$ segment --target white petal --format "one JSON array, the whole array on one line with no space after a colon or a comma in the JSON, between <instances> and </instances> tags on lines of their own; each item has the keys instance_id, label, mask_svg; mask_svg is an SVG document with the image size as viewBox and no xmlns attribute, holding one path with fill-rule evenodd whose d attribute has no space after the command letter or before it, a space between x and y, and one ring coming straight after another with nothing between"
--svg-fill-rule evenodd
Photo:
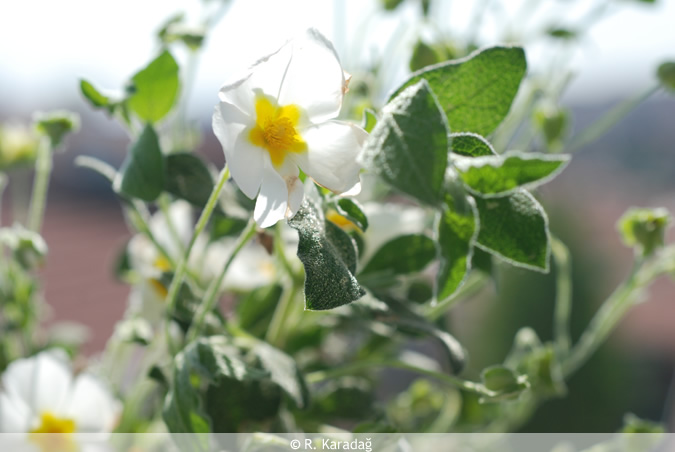
<instances>
[{"instance_id":1,"label":"white petal","mask_svg":"<svg viewBox=\"0 0 675 452\"><path fill-rule=\"evenodd\" d=\"M51 351L45 351L31 358L17 360L9 365L2 378L3 386L10 396L23 401L28 407L31 413L38 415L44 411L48 411L57 414L61 412L72 382L71 372L67 365Z\"/></svg>"},{"instance_id":2,"label":"white petal","mask_svg":"<svg viewBox=\"0 0 675 452\"><path fill-rule=\"evenodd\" d=\"M279 173L273 169L271 163L268 163L265 168L265 173L255 207L254 212L254 218L260 227L265 228L272 226L280 220L284 219L288 204L288 189L285 181Z\"/></svg>"},{"instance_id":3,"label":"white petal","mask_svg":"<svg viewBox=\"0 0 675 452\"><path fill-rule=\"evenodd\" d=\"M294 104L301 107L312 123L319 123L336 117L339 113L341 107L345 85L344 73L336 52L331 43L315 29L309 29L300 37L292 41L292 58L284 76L278 100L280 105Z\"/></svg>"},{"instance_id":4,"label":"white petal","mask_svg":"<svg viewBox=\"0 0 675 452\"><path fill-rule=\"evenodd\" d=\"M99 380L89 374L81 374L77 378L74 384L65 414L74 420L79 432L110 432L116 423L119 412L119 404L112 396Z\"/></svg>"},{"instance_id":5,"label":"white petal","mask_svg":"<svg viewBox=\"0 0 675 452\"><path fill-rule=\"evenodd\" d=\"M176 232L183 245L187 245L191 237L193 223L192 214L192 208L188 202L182 200L178 200L169 205L169 217ZM150 230L155 238L167 251L170 256L177 258L181 256L181 250L176 243L169 227L169 224L163 213L160 212L153 215L149 223ZM153 243L152 248L155 248Z\"/></svg>"},{"instance_id":6,"label":"white petal","mask_svg":"<svg viewBox=\"0 0 675 452\"><path fill-rule=\"evenodd\" d=\"M304 196L304 186L302 182L299 178L295 177L293 180L289 181L287 179L287 186L289 195L288 198L288 210L286 214L286 218L291 218L296 214L300 207L302 203Z\"/></svg>"},{"instance_id":7,"label":"white petal","mask_svg":"<svg viewBox=\"0 0 675 452\"><path fill-rule=\"evenodd\" d=\"M280 87L288 66L291 59L291 43L288 42L279 49L273 53L257 61L249 70L246 75L240 78L233 83L223 86L219 92L219 96L220 100L234 105L242 111L250 115L254 115L255 111L255 94L259 91L276 99L279 95Z\"/></svg>"},{"instance_id":8,"label":"white petal","mask_svg":"<svg viewBox=\"0 0 675 452\"><path fill-rule=\"evenodd\" d=\"M253 145L246 135L247 127L252 126L255 120L245 115L233 105L221 102L214 110L213 121L213 129L225 152L226 162L229 166L231 175L244 194L252 199L256 196L263 177L265 151Z\"/></svg>"},{"instance_id":9,"label":"white petal","mask_svg":"<svg viewBox=\"0 0 675 452\"><path fill-rule=\"evenodd\" d=\"M17 433L30 431L30 422L32 417L26 405L23 401L17 399L9 396L8 394L0 393L0 433Z\"/></svg>"},{"instance_id":10,"label":"white petal","mask_svg":"<svg viewBox=\"0 0 675 452\"><path fill-rule=\"evenodd\" d=\"M359 127L345 122L337 121L329 121L324 123L304 129L301 133L308 146L308 151L303 153L291 155L303 171L314 179L319 184L337 193L345 192L355 186L359 181L359 175L360 167L356 161L358 155L367 136L366 132Z\"/></svg>"}]
</instances>

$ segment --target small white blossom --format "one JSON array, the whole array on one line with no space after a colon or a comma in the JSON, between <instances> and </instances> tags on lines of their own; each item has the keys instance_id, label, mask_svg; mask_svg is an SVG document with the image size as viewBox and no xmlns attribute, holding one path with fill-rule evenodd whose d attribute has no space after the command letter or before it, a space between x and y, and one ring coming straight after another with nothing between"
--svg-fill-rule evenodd
<instances>
[{"instance_id":1,"label":"small white blossom","mask_svg":"<svg viewBox=\"0 0 675 452\"><path fill-rule=\"evenodd\" d=\"M222 146L233 178L244 194L252 199L258 196L253 216L260 227L268 227L295 214L300 207L304 194L303 185L299 178L299 168L319 184L337 193L351 192L359 182L359 167L355 160L367 135L363 129L350 123L334 120L339 114L348 83L337 55L331 43L315 29L309 29L300 37L290 41L272 54L260 60L242 77L233 83L225 85L219 92L220 101L214 110L213 129Z\"/></svg>"}]
</instances>

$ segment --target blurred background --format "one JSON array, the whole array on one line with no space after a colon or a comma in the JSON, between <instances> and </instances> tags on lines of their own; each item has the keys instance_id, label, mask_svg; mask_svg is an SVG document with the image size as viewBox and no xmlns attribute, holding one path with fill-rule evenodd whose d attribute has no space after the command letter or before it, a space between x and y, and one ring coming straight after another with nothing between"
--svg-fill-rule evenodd
<instances>
[{"instance_id":1,"label":"blurred background","mask_svg":"<svg viewBox=\"0 0 675 452\"><path fill-rule=\"evenodd\" d=\"M506 42L525 46L531 77L519 96L539 95L541 108L531 112L531 119L494 139L497 149L554 149L557 141L527 134L537 128L537 111L564 112L565 124L556 140L574 136L617 106L637 105L599 140L578 145L569 168L540 191L554 231L572 250L574 275L573 336L577 337L598 306L629 271L633 252L621 244L614 223L631 206L664 206L675 212L675 97L657 87L656 68L662 61L675 59L675 1L475 0L471 1L275 0L98 2L84 0L0 2L0 123L29 123L34 110L70 109L81 114L81 131L70 139L66 152L56 156L44 231L50 255L42 271L45 296L51 308L49 324L82 323L88 327L87 353L101 351L126 306L128 287L114 278L112 270L117 255L130 234L118 203L108 184L96 175L72 164L77 155L92 155L119 167L130 141L123 129L103 113L92 110L79 93L79 79L85 78L101 88L122 89L128 78L155 56L160 48L157 32L175 13L185 12L184 24L198 26L208 17L214 25L198 54L182 47L172 50L183 68L193 67L183 75L187 118L203 135L193 145L219 167L223 164L222 153L210 129L210 117L220 86L254 61L277 48L286 38L311 25L333 40L345 69L353 75L351 90L377 109L416 66L440 58L460 57L475 48ZM673 430L675 399L670 390L675 359L675 284L663 279L651 289L644 303L632 310L607 345L571 381L567 398L548 402L524 429L528 431L615 431L627 411L651 420L668 422ZM543 340L551 337L554 277L498 266L494 284L452 312L457 334L472 353L471 372L501 361L510 348L514 334L521 326L531 325ZM30 190L31 170L14 172L2 203L2 225L23 219ZM352 102L346 112L356 120L363 106Z\"/></svg>"}]
</instances>

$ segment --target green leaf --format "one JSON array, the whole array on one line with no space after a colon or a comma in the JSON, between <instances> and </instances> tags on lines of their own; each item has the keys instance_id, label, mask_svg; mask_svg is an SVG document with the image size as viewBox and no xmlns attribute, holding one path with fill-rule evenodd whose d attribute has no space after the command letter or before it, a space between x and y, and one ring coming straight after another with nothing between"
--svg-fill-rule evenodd
<instances>
[{"instance_id":1,"label":"green leaf","mask_svg":"<svg viewBox=\"0 0 675 452\"><path fill-rule=\"evenodd\" d=\"M83 95L91 104L95 108L105 108L111 113L114 108L114 104L109 97L105 96L99 91L89 82L81 78L80 83L80 90Z\"/></svg>"},{"instance_id":2,"label":"green leaf","mask_svg":"<svg viewBox=\"0 0 675 452\"><path fill-rule=\"evenodd\" d=\"M481 136L473 133L453 133L450 135L451 143L451 151L456 154L462 155L468 157L475 157L497 155L497 153L489 142Z\"/></svg>"},{"instance_id":3,"label":"green leaf","mask_svg":"<svg viewBox=\"0 0 675 452\"><path fill-rule=\"evenodd\" d=\"M358 277L377 273L392 276L417 272L422 270L436 257L436 245L432 239L422 234L411 234L397 237L382 245L375 253L360 273Z\"/></svg>"},{"instance_id":4,"label":"green leaf","mask_svg":"<svg viewBox=\"0 0 675 452\"><path fill-rule=\"evenodd\" d=\"M438 224L438 238L440 265L437 276L436 292L438 301L447 298L460 288L465 281L471 268L473 250L473 246L479 231L479 217L473 199L464 195L461 191L456 190L446 196L446 208L441 212Z\"/></svg>"},{"instance_id":5,"label":"green leaf","mask_svg":"<svg viewBox=\"0 0 675 452\"><path fill-rule=\"evenodd\" d=\"M115 180L115 189L123 195L144 200L149 202L155 200L163 190L165 183L165 163L159 145L158 138L152 126L147 124L137 141L131 148Z\"/></svg>"},{"instance_id":6,"label":"green leaf","mask_svg":"<svg viewBox=\"0 0 675 452\"><path fill-rule=\"evenodd\" d=\"M362 127L366 132L370 133L373 129L377 123L377 117L374 111L370 109L366 108L363 112Z\"/></svg>"},{"instance_id":7,"label":"green leaf","mask_svg":"<svg viewBox=\"0 0 675 452\"><path fill-rule=\"evenodd\" d=\"M363 165L369 170L383 178L388 184L426 204L435 205L442 201L441 191L447 162L448 146L448 134L447 121L426 81L421 81L407 88L392 101L383 108L381 117L366 142L360 158Z\"/></svg>"},{"instance_id":8,"label":"green leaf","mask_svg":"<svg viewBox=\"0 0 675 452\"><path fill-rule=\"evenodd\" d=\"M497 393L488 399L483 399L483 401L491 401L513 400L518 398L523 391L529 388L529 384L525 376L518 376L515 372L508 368L499 365L489 367L483 370L481 374L481 378L485 387L489 390Z\"/></svg>"},{"instance_id":9,"label":"green leaf","mask_svg":"<svg viewBox=\"0 0 675 452\"><path fill-rule=\"evenodd\" d=\"M513 265L547 273L549 269L550 245L548 223L548 219L543 208L529 192L523 190L507 197L486 199L475 198L480 220L480 229L476 245Z\"/></svg>"},{"instance_id":10,"label":"green leaf","mask_svg":"<svg viewBox=\"0 0 675 452\"><path fill-rule=\"evenodd\" d=\"M175 60L169 51L165 50L144 69L140 71L132 77L133 89L134 93L128 98L128 105L143 121L156 122L163 118L171 109L177 98L179 84L178 73L179 69Z\"/></svg>"},{"instance_id":11,"label":"green leaf","mask_svg":"<svg viewBox=\"0 0 675 452\"><path fill-rule=\"evenodd\" d=\"M246 219L235 217L227 216L217 211L213 215L211 220L210 239L212 242L224 237L238 236L248 223Z\"/></svg>"},{"instance_id":12,"label":"green leaf","mask_svg":"<svg viewBox=\"0 0 675 452\"><path fill-rule=\"evenodd\" d=\"M460 178L471 192L482 197L500 197L513 192L520 188L532 188L547 182L559 174L569 162L569 156L557 154L556 155L532 153L509 152L498 156L486 156L473 158L465 157L456 157L453 162Z\"/></svg>"},{"instance_id":13,"label":"green leaf","mask_svg":"<svg viewBox=\"0 0 675 452\"><path fill-rule=\"evenodd\" d=\"M321 310L332 309L352 302L358 299L365 293L354 276L357 257L355 245L352 239L336 225L325 220L322 212L306 197L300 209L292 219L288 221L289 225L299 232L299 242L297 254L305 267L305 309L310 310Z\"/></svg>"},{"instance_id":14,"label":"green leaf","mask_svg":"<svg viewBox=\"0 0 675 452\"><path fill-rule=\"evenodd\" d=\"M163 418L171 433L207 433L211 432L210 421L203 408L200 387L194 382L203 381L214 384L223 379L230 379L238 381L255 380L267 377L268 373L248 366L239 356L238 350L226 342L223 336L213 336L208 338L203 338L190 344L176 356L174 363L174 376L171 388L166 397L163 412Z\"/></svg>"},{"instance_id":15,"label":"green leaf","mask_svg":"<svg viewBox=\"0 0 675 452\"><path fill-rule=\"evenodd\" d=\"M665 232L671 221L670 214L666 208L644 209L631 208L618 221L617 226L624 242L628 246L635 247L637 251L646 257L654 253L658 249L664 246L665 242Z\"/></svg>"},{"instance_id":16,"label":"green leaf","mask_svg":"<svg viewBox=\"0 0 675 452\"><path fill-rule=\"evenodd\" d=\"M167 176L165 182L165 190L179 198L183 199L198 207L203 207L206 205L214 186L212 176L207 167L201 159L190 153L178 153L165 156L166 172Z\"/></svg>"},{"instance_id":17,"label":"green leaf","mask_svg":"<svg viewBox=\"0 0 675 452\"><path fill-rule=\"evenodd\" d=\"M409 62L409 68L413 72L423 68L440 62L443 58L433 47L427 44L423 40L419 39L414 46L411 58Z\"/></svg>"},{"instance_id":18,"label":"green leaf","mask_svg":"<svg viewBox=\"0 0 675 452\"><path fill-rule=\"evenodd\" d=\"M518 47L493 47L477 51L463 59L441 63L415 73L393 95L398 95L401 91L423 79L427 80L431 88L438 98L439 103L446 115L453 131L462 132L473 132L487 137L498 126L508 113L526 71L527 65L523 49Z\"/></svg>"},{"instance_id":19,"label":"green leaf","mask_svg":"<svg viewBox=\"0 0 675 452\"><path fill-rule=\"evenodd\" d=\"M570 40L578 37L578 33L576 31L564 28L552 28L547 31L547 34L551 37L564 40Z\"/></svg>"},{"instance_id":20,"label":"green leaf","mask_svg":"<svg viewBox=\"0 0 675 452\"><path fill-rule=\"evenodd\" d=\"M292 398L298 408L303 409L309 405L309 391L302 374L298 368L296 363L290 356L278 349L264 342L260 341L253 349L254 354L258 357L261 362L263 368L269 372L271 380L275 383Z\"/></svg>"},{"instance_id":21,"label":"green leaf","mask_svg":"<svg viewBox=\"0 0 675 452\"><path fill-rule=\"evenodd\" d=\"M275 308L282 294L282 287L276 283L268 286L257 288L247 294L239 300L236 306L236 312L239 326L244 330L260 338L264 337L272 317Z\"/></svg>"},{"instance_id":22,"label":"green leaf","mask_svg":"<svg viewBox=\"0 0 675 452\"><path fill-rule=\"evenodd\" d=\"M666 88L671 90L675 90L675 61L671 61L660 64L657 70L657 75L661 84Z\"/></svg>"},{"instance_id":23,"label":"green leaf","mask_svg":"<svg viewBox=\"0 0 675 452\"><path fill-rule=\"evenodd\" d=\"M337 203L337 212L356 225L361 231L365 232L368 227L368 220L360 205L354 200L347 198L340 198Z\"/></svg>"}]
</instances>

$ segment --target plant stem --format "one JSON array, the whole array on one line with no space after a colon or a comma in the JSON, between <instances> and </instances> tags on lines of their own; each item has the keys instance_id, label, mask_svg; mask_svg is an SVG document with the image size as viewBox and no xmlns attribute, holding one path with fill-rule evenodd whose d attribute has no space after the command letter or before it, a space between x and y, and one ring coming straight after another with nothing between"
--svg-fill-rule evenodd
<instances>
[{"instance_id":1,"label":"plant stem","mask_svg":"<svg viewBox=\"0 0 675 452\"><path fill-rule=\"evenodd\" d=\"M174 311L176 306L178 293L187 272L187 264L193 247L198 236L202 233L212 214L216 206L221 193L224 186L229 177L229 168L226 166L221 172L217 183L212 191L207 203L202 212L193 232L191 239L177 268L168 290L166 300L167 312L170 317ZM165 327L165 331L170 350L175 354L177 352L169 331L169 321L167 320Z\"/></svg>"},{"instance_id":2,"label":"plant stem","mask_svg":"<svg viewBox=\"0 0 675 452\"><path fill-rule=\"evenodd\" d=\"M556 279L556 293L554 319L554 340L556 353L561 361L568 353L571 345L570 332L570 318L572 299L572 282L570 252L563 242L553 236L551 243L552 256L555 263Z\"/></svg>"},{"instance_id":3,"label":"plant stem","mask_svg":"<svg viewBox=\"0 0 675 452\"><path fill-rule=\"evenodd\" d=\"M196 339L202 331L208 313L212 311L214 307L224 278L228 270L235 258L241 250L255 234L256 230L256 222L251 218L248 224L238 238L234 248L223 267L218 277L211 282L204 297L201 302L197 310L193 323L188 332L186 341L190 342Z\"/></svg>"},{"instance_id":4,"label":"plant stem","mask_svg":"<svg viewBox=\"0 0 675 452\"><path fill-rule=\"evenodd\" d=\"M639 271L643 264L643 260L638 260L635 264L630 276L610 295L597 312L575 346L572 349L563 364L563 373L566 378L572 374L585 363L588 358L592 355L605 340L616 325L632 305L634 292L640 287Z\"/></svg>"},{"instance_id":5,"label":"plant stem","mask_svg":"<svg viewBox=\"0 0 675 452\"><path fill-rule=\"evenodd\" d=\"M7 178L5 174L1 172L0 173L0 228L2 224L2 202L5 188L6 188L8 181L7 183Z\"/></svg>"},{"instance_id":6,"label":"plant stem","mask_svg":"<svg viewBox=\"0 0 675 452\"><path fill-rule=\"evenodd\" d=\"M484 275L472 274L461 288L450 296L428 307L424 316L433 322L439 318L459 300L473 295L483 288L487 280Z\"/></svg>"},{"instance_id":7,"label":"plant stem","mask_svg":"<svg viewBox=\"0 0 675 452\"><path fill-rule=\"evenodd\" d=\"M316 371L306 375L306 381L311 384L320 382L325 380L353 374L361 371L379 367L397 368L414 372L431 377L448 384L463 390L487 397L494 397L496 393L487 389L484 385L442 373L412 365L401 361L393 360L383 360L379 361L361 361L352 363L344 366L322 371Z\"/></svg>"},{"instance_id":8,"label":"plant stem","mask_svg":"<svg viewBox=\"0 0 675 452\"><path fill-rule=\"evenodd\" d=\"M38 147L33 186L28 221L28 228L33 231L39 233L41 229L46 205L47 194L50 176L52 168L52 149L47 138L43 138Z\"/></svg>"}]
</instances>

